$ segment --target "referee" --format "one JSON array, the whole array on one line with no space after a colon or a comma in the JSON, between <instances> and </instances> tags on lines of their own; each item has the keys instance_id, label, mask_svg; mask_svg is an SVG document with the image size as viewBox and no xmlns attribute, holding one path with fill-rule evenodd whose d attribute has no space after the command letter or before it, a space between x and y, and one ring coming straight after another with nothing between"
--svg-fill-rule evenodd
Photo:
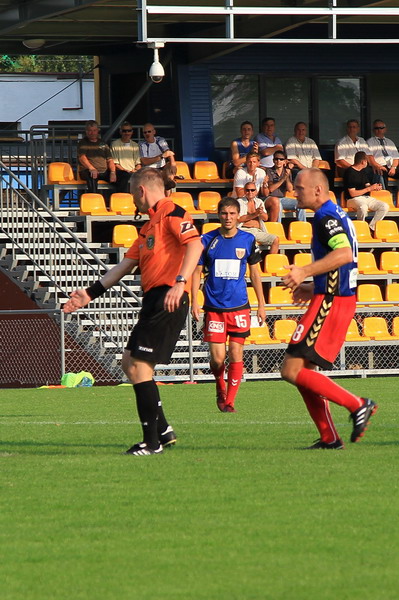
<instances>
[{"instance_id":1,"label":"referee","mask_svg":"<svg viewBox=\"0 0 399 600\"><path fill-rule=\"evenodd\" d=\"M122 368L134 388L138 412L143 432L143 441L133 445L126 453L138 456L161 454L164 446L175 444L176 436L164 415L158 389L153 378L156 363L168 364L187 316L189 305L188 295L189 281L202 251L202 246L199 235L189 214L165 196L164 181L160 172L152 168L143 168L131 176L131 191L140 212L148 213L149 219L140 230L138 238L127 252L123 260L89 288L73 291L63 310L69 313L87 305L90 301L102 295L109 288L119 282L121 278L139 265L141 273L141 283L144 293L143 302L138 321L134 327L122 359Z\"/></svg>"}]
</instances>

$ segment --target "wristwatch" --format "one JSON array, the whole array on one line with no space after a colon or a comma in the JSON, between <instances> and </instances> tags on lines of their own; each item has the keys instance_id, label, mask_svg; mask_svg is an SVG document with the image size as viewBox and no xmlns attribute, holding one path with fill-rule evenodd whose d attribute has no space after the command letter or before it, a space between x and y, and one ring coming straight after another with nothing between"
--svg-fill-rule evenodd
<instances>
[{"instance_id":1,"label":"wristwatch","mask_svg":"<svg viewBox=\"0 0 399 600\"><path fill-rule=\"evenodd\" d=\"M185 283L183 284L187 283L187 280L183 277L185 276L179 275L178 275L175 280L177 284L178 283Z\"/></svg>"}]
</instances>

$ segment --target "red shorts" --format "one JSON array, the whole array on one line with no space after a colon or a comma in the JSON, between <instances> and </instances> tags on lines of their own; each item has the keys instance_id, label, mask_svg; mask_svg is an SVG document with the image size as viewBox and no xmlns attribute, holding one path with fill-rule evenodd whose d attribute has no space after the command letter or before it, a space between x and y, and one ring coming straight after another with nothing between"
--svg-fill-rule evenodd
<instances>
[{"instance_id":1,"label":"red shorts","mask_svg":"<svg viewBox=\"0 0 399 600\"><path fill-rule=\"evenodd\" d=\"M242 344L245 342L245 338L249 336L250 332L250 308L245 308L237 311L225 312L217 312L207 311L205 316L204 335L204 341L208 342L225 343L228 335L230 340Z\"/></svg>"},{"instance_id":2,"label":"red shorts","mask_svg":"<svg viewBox=\"0 0 399 600\"><path fill-rule=\"evenodd\" d=\"M356 309L356 296L335 296L318 294L313 297L307 310L298 324L293 334L287 349L287 353L292 356L304 358L325 369L331 369L334 362L344 342L347 331Z\"/></svg>"}]
</instances>

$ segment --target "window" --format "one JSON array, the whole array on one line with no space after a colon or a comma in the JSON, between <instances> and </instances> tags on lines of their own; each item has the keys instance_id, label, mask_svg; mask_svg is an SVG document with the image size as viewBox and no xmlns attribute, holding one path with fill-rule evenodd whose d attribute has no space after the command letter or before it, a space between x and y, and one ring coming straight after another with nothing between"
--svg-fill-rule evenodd
<instances>
[{"instance_id":1,"label":"window","mask_svg":"<svg viewBox=\"0 0 399 600\"><path fill-rule=\"evenodd\" d=\"M273 117L276 121L276 135L285 143L289 137L293 135L295 122L302 121L309 124L309 100L310 80L307 78L274 78L266 78L265 88L266 94L266 113L262 114L262 118L267 117Z\"/></svg>"},{"instance_id":2,"label":"window","mask_svg":"<svg viewBox=\"0 0 399 600\"><path fill-rule=\"evenodd\" d=\"M369 126L370 135L373 135L372 126L373 119L382 119L385 123L387 127L386 136L394 141L396 145L399 145L399 116L398 112L399 98L399 75L396 73L385 73L381 75L377 74L373 74L369 76L368 80L370 96L370 116L371 122Z\"/></svg>"},{"instance_id":3,"label":"window","mask_svg":"<svg viewBox=\"0 0 399 600\"><path fill-rule=\"evenodd\" d=\"M357 78L319 78L317 81L317 95L319 122L319 145L333 145L342 137L346 134L346 122L350 119L357 119L361 124L361 131L360 135L364 137L363 132L365 128L361 121L361 79Z\"/></svg>"},{"instance_id":4,"label":"window","mask_svg":"<svg viewBox=\"0 0 399 600\"><path fill-rule=\"evenodd\" d=\"M257 134L259 123L259 79L257 75L243 74L236 75L226 74L212 74L211 79L212 107L213 117L214 147L229 147L232 140L240 136L240 125L244 120L248 120L252 122L254 126L254 133Z\"/></svg>"}]
</instances>

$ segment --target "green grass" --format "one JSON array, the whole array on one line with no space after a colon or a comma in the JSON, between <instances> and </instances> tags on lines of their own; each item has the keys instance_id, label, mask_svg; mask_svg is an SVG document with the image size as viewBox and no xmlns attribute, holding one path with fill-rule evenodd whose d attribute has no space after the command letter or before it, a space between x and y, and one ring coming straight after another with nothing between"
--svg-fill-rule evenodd
<instances>
[{"instance_id":1,"label":"green grass","mask_svg":"<svg viewBox=\"0 0 399 600\"><path fill-rule=\"evenodd\" d=\"M318 436L295 389L284 382L254 382L242 384L237 402L238 414L217 413L212 384L161 386L165 409L179 437L175 448L155 457L122 456L122 452L141 437L130 387L35 390L1 390L2 415L0 544L1 566L0 593L2 600L152 600L158 598L180 600L397 600L398 548L398 378L339 381L349 389L379 401L380 407L364 439L342 451L301 451ZM345 409L333 407L336 423L344 439L348 441L351 429Z\"/></svg>"}]
</instances>

